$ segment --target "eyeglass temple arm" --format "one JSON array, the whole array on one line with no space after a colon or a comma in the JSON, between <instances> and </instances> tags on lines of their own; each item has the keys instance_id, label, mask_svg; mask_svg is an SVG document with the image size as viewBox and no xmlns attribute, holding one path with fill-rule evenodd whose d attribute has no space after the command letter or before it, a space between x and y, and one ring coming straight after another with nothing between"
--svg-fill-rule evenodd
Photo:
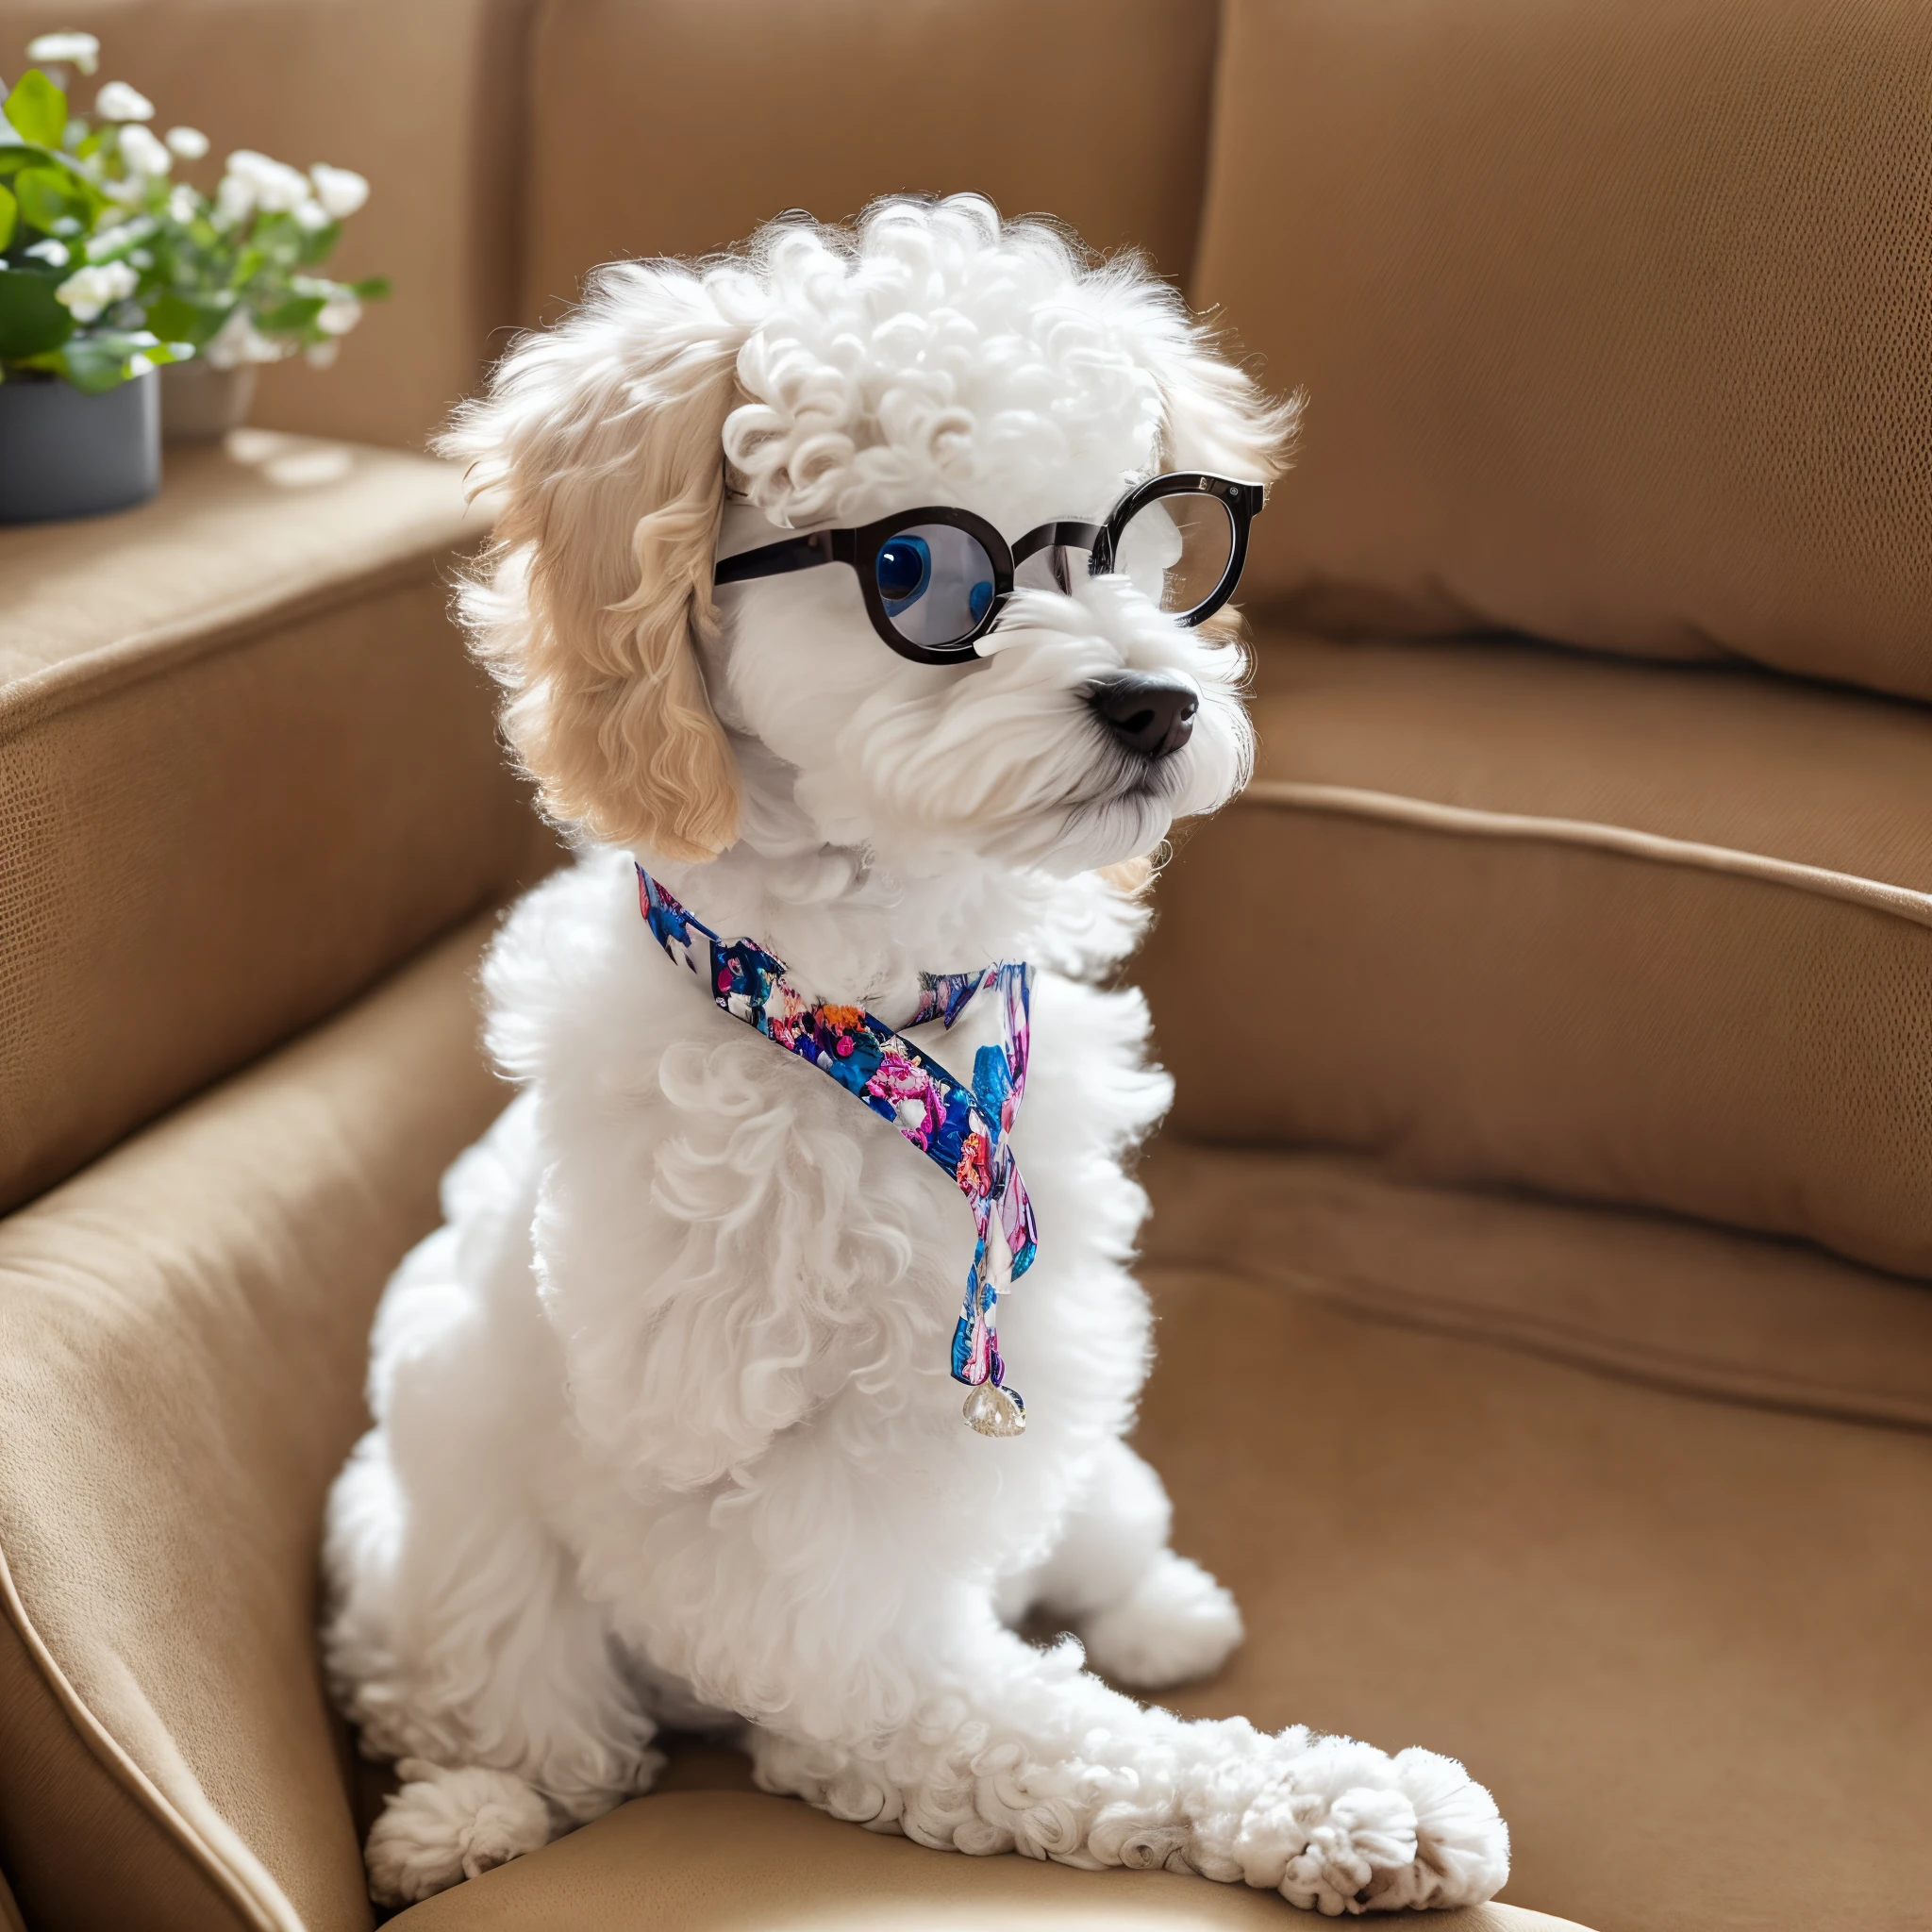
<instances>
[{"instance_id":1,"label":"eyeglass temple arm","mask_svg":"<svg viewBox=\"0 0 1932 1932\"><path fill-rule=\"evenodd\" d=\"M783 575L840 560L852 560L854 532L849 530L824 530L785 540L721 559L714 568L713 582L719 586Z\"/></svg>"}]
</instances>

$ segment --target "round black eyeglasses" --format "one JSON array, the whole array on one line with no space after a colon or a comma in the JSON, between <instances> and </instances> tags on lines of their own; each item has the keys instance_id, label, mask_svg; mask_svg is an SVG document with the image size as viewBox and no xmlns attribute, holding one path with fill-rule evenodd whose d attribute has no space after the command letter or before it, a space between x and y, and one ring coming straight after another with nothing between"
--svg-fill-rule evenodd
<instances>
[{"instance_id":1,"label":"round black eyeglasses","mask_svg":"<svg viewBox=\"0 0 1932 1932\"><path fill-rule=\"evenodd\" d=\"M1066 551L1086 550L1091 575L1119 572L1148 591L1181 625L1198 625L1232 596L1243 569L1252 517L1263 507L1263 486L1198 474L1174 473L1147 480L1124 494L1104 523L1060 522L1042 525L1009 546L997 528L972 512L946 507L919 508L855 528L824 530L789 539L722 559L713 579L719 587L841 561L856 570L873 628L895 652L916 662L941 664L961 661L997 623L1022 566L1041 555L1057 587L1070 589Z\"/></svg>"}]
</instances>

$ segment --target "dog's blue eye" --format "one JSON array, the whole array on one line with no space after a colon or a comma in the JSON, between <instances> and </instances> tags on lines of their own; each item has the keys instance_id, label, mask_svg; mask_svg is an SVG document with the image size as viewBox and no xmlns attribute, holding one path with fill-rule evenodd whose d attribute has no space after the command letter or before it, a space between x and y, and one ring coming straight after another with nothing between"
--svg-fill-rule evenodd
<instances>
[{"instance_id":1,"label":"dog's blue eye","mask_svg":"<svg viewBox=\"0 0 1932 1932\"><path fill-rule=\"evenodd\" d=\"M902 535L891 539L877 553L876 576L879 591L892 616L914 603L925 592L931 578L931 558L927 543L917 536Z\"/></svg>"},{"instance_id":2,"label":"dog's blue eye","mask_svg":"<svg viewBox=\"0 0 1932 1932\"><path fill-rule=\"evenodd\" d=\"M876 589L891 628L898 637L924 649L957 653L996 610L998 574L985 545L965 529L946 523L923 523L894 530L879 546L874 566Z\"/></svg>"}]
</instances>

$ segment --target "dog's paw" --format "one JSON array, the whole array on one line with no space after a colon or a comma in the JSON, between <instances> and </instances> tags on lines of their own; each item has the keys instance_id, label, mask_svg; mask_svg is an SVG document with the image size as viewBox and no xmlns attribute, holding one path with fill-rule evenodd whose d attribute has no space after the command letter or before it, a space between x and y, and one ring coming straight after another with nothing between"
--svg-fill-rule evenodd
<instances>
[{"instance_id":1,"label":"dog's paw","mask_svg":"<svg viewBox=\"0 0 1932 1932\"><path fill-rule=\"evenodd\" d=\"M1417 1854L1407 1873L1392 1874L1387 1886L1374 1890L1368 1902L1371 1909L1457 1907L1485 1903L1504 1887L1509 1873L1509 1834L1492 1797L1457 1760L1419 1747L1410 1747L1390 1760L1396 1778L1416 1814Z\"/></svg>"},{"instance_id":2,"label":"dog's paw","mask_svg":"<svg viewBox=\"0 0 1932 1932\"><path fill-rule=\"evenodd\" d=\"M1086 1620L1081 1634L1089 1661L1103 1676L1122 1686L1142 1690L1159 1689L1213 1674L1243 1638L1241 1622L1232 1595L1198 1564L1169 1552L1150 1569L1124 1599Z\"/></svg>"},{"instance_id":3,"label":"dog's paw","mask_svg":"<svg viewBox=\"0 0 1932 1932\"><path fill-rule=\"evenodd\" d=\"M544 1845L552 1833L545 1803L532 1787L512 1774L478 1766L444 1769L419 1758L404 1758L396 1766L403 1782L370 1832L366 1851L370 1896L383 1907L410 1904Z\"/></svg>"},{"instance_id":4,"label":"dog's paw","mask_svg":"<svg viewBox=\"0 0 1932 1932\"><path fill-rule=\"evenodd\" d=\"M1248 1806L1231 1849L1249 1884L1275 1890L1296 1906L1328 1914L1448 1907L1487 1902L1508 1876L1508 1835L1490 1794L1455 1760L1414 1748L1393 1757L1346 1739L1324 1738L1310 1744Z\"/></svg>"}]
</instances>

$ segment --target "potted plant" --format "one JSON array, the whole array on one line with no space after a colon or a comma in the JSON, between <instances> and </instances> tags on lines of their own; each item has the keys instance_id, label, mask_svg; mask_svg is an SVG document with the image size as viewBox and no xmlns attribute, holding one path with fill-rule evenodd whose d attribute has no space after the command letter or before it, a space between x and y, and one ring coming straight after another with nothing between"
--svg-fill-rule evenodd
<instances>
[{"instance_id":1,"label":"potted plant","mask_svg":"<svg viewBox=\"0 0 1932 1932\"><path fill-rule=\"evenodd\" d=\"M26 51L38 61L7 94L0 123L0 522L89 513L142 501L158 486L160 417L183 435L217 435L245 415L255 365L301 351L325 362L366 302L389 291L380 278L344 285L320 272L368 191L361 175L319 164L307 175L248 149L232 153L212 196L172 177L176 162L201 160L210 144L196 129L176 126L162 140L148 127L154 107L128 84L111 80L98 90L92 116L74 112L68 97L69 68L94 73L99 42L85 33L43 34ZM160 372L177 389L163 398Z\"/></svg>"}]
</instances>

